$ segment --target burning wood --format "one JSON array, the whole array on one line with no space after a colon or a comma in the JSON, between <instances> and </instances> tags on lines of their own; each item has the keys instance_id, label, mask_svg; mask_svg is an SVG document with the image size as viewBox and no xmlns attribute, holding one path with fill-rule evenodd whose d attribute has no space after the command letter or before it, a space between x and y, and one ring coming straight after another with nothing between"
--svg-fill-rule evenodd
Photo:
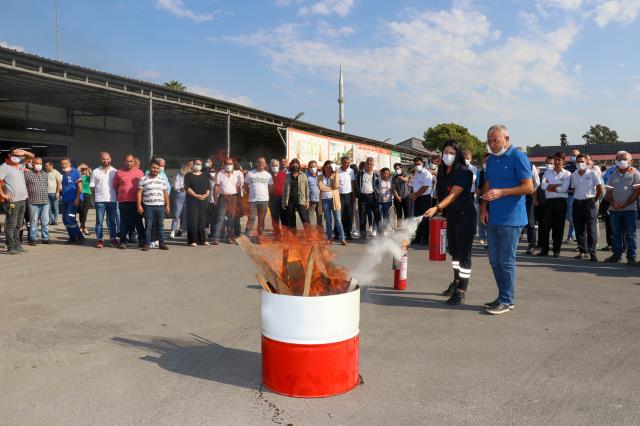
<instances>
[{"instance_id":1,"label":"burning wood","mask_svg":"<svg viewBox=\"0 0 640 426\"><path fill-rule=\"evenodd\" d=\"M298 236L288 233L283 236L282 241L255 245L245 236L238 238L237 242L244 252L255 264L259 271L256 275L261 286L265 291L287 295L304 296L321 296L344 293L355 288L355 280L350 279L348 272L345 268L335 265L332 261L335 257L335 253L329 251L329 244L322 232L308 231Z\"/></svg>"}]
</instances>

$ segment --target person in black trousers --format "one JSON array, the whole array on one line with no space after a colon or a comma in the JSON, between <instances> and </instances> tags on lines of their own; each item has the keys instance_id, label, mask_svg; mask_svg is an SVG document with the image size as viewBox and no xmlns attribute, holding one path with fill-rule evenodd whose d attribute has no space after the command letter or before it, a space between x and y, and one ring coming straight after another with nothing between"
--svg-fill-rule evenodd
<instances>
[{"instance_id":1,"label":"person in black trousers","mask_svg":"<svg viewBox=\"0 0 640 426\"><path fill-rule=\"evenodd\" d=\"M549 251L549 232L552 231L553 237L553 256L557 258L560 253L564 232L567 208L567 201L571 180L571 173L563 168L565 155L563 152L557 152L554 157L554 168L546 170L541 181L540 188L545 191L546 200L546 204L544 212L543 229L540 241L540 251L536 256L547 256Z\"/></svg>"},{"instance_id":2,"label":"person in black trousers","mask_svg":"<svg viewBox=\"0 0 640 426\"><path fill-rule=\"evenodd\" d=\"M412 217L411 204L411 191L408 174L404 171L402 166L399 162L394 164L395 175L392 179L392 186L391 186L393 198L393 204L395 208L398 222L403 219L407 219Z\"/></svg>"},{"instance_id":3,"label":"person in black trousers","mask_svg":"<svg viewBox=\"0 0 640 426\"><path fill-rule=\"evenodd\" d=\"M187 197L186 201L187 215L187 244L193 247L200 245L209 245L205 236L205 230L207 222L208 198L210 194L210 178L202 172L202 159L194 159L193 171L185 175L184 182L184 186Z\"/></svg>"},{"instance_id":4,"label":"person in black trousers","mask_svg":"<svg viewBox=\"0 0 640 426\"><path fill-rule=\"evenodd\" d=\"M438 184L438 205L427 210L424 216L430 218L441 212L447 219L447 235L448 249L451 256L454 275L454 280L442 294L450 298L445 302L450 305L459 305L463 303L471 275L471 251L477 228L477 211L471 191L473 180L473 174L466 164L462 150L455 141L449 141L444 145L442 157L443 163L439 168L437 180Z\"/></svg>"},{"instance_id":5,"label":"person in black trousers","mask_svg":"<svg viewBox=\"0 0 640 426\"><path fill-rule=\"evenodd\" d=\"M358 205L360 224L360 239L364 240L367 236L367 229L366 225L368 220L374 229L379 232L381 217L378 200L380 193L380 177L379 173L373 170L374 160L372 157L368 157L362 170L358 172L356 182L356 189L358 201ZM373 221L370 220L373 216Z\"/></svg>"},{"instance_id":6,"label":"person in black trousers","mask_svg":"<svg viewBox=\"0 0 640 426\"><path fill-rule=\"evenodd\" d=\"M411 182L412 190L411 197L413 201L413 210L414 217L418 217L423 216L426 211L431 207L431 199L432 175L424 166L424 160L419 156L414 158L415 173ZM414 239L411 243L421 245L428 245L429 241L429 221L424 217L418 226Z\"/></svg>"},{"instance_id":7,"label":"person in black trousers","mask_svg":"<svg viewBox=\"0 0 640 426\"><path fill-rule=\"evenodd\" d=\"M345 236L347 240L352 240L352 230L354 210L353 208L355 201L354 191L355 181L355 172L350 166L351 159L344 155L341 159L341 165L337 172L339 176L340 185L339 190L340 200L342 209L341 212L341 220ZM334 235L338 235L337 234L334 229Z\"/></svg>"}]
</instances>

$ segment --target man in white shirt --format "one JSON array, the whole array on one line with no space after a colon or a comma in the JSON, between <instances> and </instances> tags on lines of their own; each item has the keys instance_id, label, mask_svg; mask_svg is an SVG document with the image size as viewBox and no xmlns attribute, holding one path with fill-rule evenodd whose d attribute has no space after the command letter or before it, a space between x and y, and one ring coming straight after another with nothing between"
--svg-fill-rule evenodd
<instances>
[{"instance_id":1,"label":"man in white shirt","mask_svg":"<svg viewBox=\"0 0 640 426\"><path fill-rule=\"evenodd\" d=\"M242 196L242 188L244 184L244 177L241 171L234 169L234 160L228 157L224 162L223 169L219 171L216 177L215 194L218 206L217 211L216 225L212 244L217 245L223 225L225 227L229 244L236 244L234 236L234 224L237 208L238 198Z\"/></svg>"},{"instance_id":2,"label":"man in white shirt","mask_svg":"<svg viewBox=\"0 0 640 426\"><path fill-rule=\"evenodd\" d=\"M257 217L258 224L257 233L259 242L263 234L265 218L269 203L269 197L270 187L273 186L273 179L270 173L266 170L267 166L265 157L259 157L256 161L256 168L248 172L245 178L245 184L249 192L249 213L245 232L247 236L251 236L251 232Z\"/></svg>"},{"instance_id":3,"label":"man in white shirt","mask_svg":"<svg viewBox=\"0 0 640 426\"><path fill-rule=\"evenodd\" d=\"M170 213L169 191L167 190L166 179L160 175L161 168L160 163L157 159L151 161L148 174L139 179L137 195L137 212L145 217L145 233L143 251L148 251L150 248L150 243L155 239L151 236L156 234L159 244L159 249L164 250L169 249L164 240L164 221L165 215Z\"/></svg>"},{"instance_id":4,"label":"man in white shirt","mask_svg":"<svg viewBox=\"0 0 640 426\"><path fill-rule=\"evenodd\" d=\"M477 183L478 171L477 167L472 164L472 153L469 149L464 151L464 156L465 162L467 166L472 173L473 174L471 190L470 192L474 194L475 195L477 191Z\"/></svg>"},{"instance_id":5,"label":"man in white shirt","mask_svg":"<svg viewBox=\"0 0 640 426\"><path fill-rule=\"evenodd\" d=\"M414 204L414 217L422 216L423 220L419 224L414 237L413 244L424 245L428 245L429 241L429 226L428 219L424 217L424 213L431 207L431 199L432 175L424 166L424 160L420 157L415 157L413 161L415 169L415 174L411 182L412 190L411 197Z\"/></svg>"},{"instance_id":6,"label":"man in white shirt","mask_svg":"<svg viewBox=\"0 0 640 426\"><path fill-rule=\"evenodd\" d=\"M534 197L540 185L540 179L537 167L532 162L531 166L532 170L532 177L534 192L533 194L526 195L525 202L526 200L526 206L528 221L526 228L528 248L525 254L532 255L533 251L537 244L538 226L536 220L534 204Z\"/></svg>"},{"instance_id":7,"label":"man in white shirt","mask_svg":"<svg viewBox=\"0 0 640 426\"><path fill-rule=\"evenodd\" d=\"M104 248L103 233L103 224L106 212L110 243L113 247L118 247L117 232L118 225L117 204L117 195L113 185L113 181L116 174L117 170L111 166L111 158L109 152L100 152L100 167L93 169L90 179L90 185L95 199L96 221L95 229L97 241L96 248Z\"/></svg>"},{"instance_id":8,"label":"man in white shirt","mask_svg":"<svg viewBox=\"0 0 640 426\"><path fill-rule=\"evenodd\" d=\"M571 187L574 191L574 201L572 213L577 242L580 253L574 259L581 259L588 253L591 261L597 262L596 247L598 240L597 225L598 202L603 192L603 183L599 174L594 170L589 168L588 159L585 155L579 154L576 159L576 171L572 174L571 181Z\"/></svg>"},{"instance_id":9,"label":"man in white shirt","mask_svg":"<svg viewBox=\"0 0 640 426\"><path fill-rule=\"evenodd\" d=\"M338 170L339 180L339 188L340 200L342 209L341 214L341 220L343 227L345 236L347 240L352 240L353 208L355 198L353 188L354 190L356 176L354 171L350 166L351 161L349 157L343 156L341 159L341 165Z\"/></svg>"},{"instance_id":10,"label":"man in white shirt","mask_svg":"<svg viewBox=\"0 0 640 426\"><path fill-rule=\"evenodd\" d=\"M542 178L540 188L545 191L546 202L543 222L544 226L540 240L540 246L541 250L536 256L548 256L549 248L549 231L552 231L553 241L553 256L557 258L560 254L565 225L565 220L567 212L567 204L568 192L571 182L571 173L563 168L565 156L564 152L559 152L554 155L554 168L546 170Z\"/></svg>"}]
</instances>

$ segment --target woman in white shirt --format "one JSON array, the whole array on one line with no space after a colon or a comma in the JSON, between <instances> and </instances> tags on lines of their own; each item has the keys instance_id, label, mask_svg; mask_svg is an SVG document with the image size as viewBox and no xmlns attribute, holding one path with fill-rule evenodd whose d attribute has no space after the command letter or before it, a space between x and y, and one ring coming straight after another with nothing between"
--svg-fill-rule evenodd
<instances>
[{"instance_id":1,"label":"woman in white shirt","mask_svg":"<svg viewBox=\"0 0 640 426\"><path fill-rule=\"evenodd\" d=\"M317 177L318 186L320 190L320 197L322 204L325 221L325 229L327 238L331 244L333 237L333 221L335 220L339 240L342 245L347 245L344 231L341 219L341 207L339 189L339 174L336 172L337 168L332 161L327 160L323 166L321 172Z\"/></svg>"},{"instance_id":2,"label":"woman in white shirt","mask_svg":"<svg viewBox=\"0 0 640 426\"><path fill-rule=\"evenodd\" d=\"M392 192L392 183L390 169L385 167L380 170L381 178L380 185L379 206L382 219L382 227L386 231L389 226L389 214L393 199Z\"/></svg>"}]
</instances>

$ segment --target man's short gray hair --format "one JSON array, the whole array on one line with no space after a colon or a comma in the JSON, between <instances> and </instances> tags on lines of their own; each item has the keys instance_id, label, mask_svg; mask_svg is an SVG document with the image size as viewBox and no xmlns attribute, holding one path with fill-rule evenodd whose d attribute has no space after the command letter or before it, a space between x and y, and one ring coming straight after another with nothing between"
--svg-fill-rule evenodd
<instances>
[{"instance_id":1,"label":"man's short gray hair","mask_svg":"<svg viewBox=\"0 0 640 426\"><path fill-rule=\"evenodd\" d=\"M280 164L279 160L275 159L271 159L270 162L270 166L274 166L275 164L279 165Z\"/></svg>"},{"instance_id":2,"label":"man's short gray hair","mask_svg":"<svg viewBox=\"0 0 640 426\"><path fill-rule=\"evenodd\" d=\"M630 153L626 151L622 150L621 150L616 153L616 158L617 158L622 155L631 157Z\"/></svg>"},{"instance_id":3,"label":"man's short gray hair","mask_svg":"<svg viewBox=\"0 0 640 426\"><path fill-rule=\"evenodd\" d=\"M374 158L372 157L368 157L366 158L366 162L372 161L370 162L375 162Z\"/></svg>"},{"instance_id":4,"label":"man's short gray hair","mask_svg":"<svg viewBox=\"0 0 640 426\"><path fill-rule=\"evenodd\" d=\"M500 131L508 131L506 126L502 124L494 124L488 129L487 133L487 137L493 132L497 130Z\"/></svg>"}]
</instances>

